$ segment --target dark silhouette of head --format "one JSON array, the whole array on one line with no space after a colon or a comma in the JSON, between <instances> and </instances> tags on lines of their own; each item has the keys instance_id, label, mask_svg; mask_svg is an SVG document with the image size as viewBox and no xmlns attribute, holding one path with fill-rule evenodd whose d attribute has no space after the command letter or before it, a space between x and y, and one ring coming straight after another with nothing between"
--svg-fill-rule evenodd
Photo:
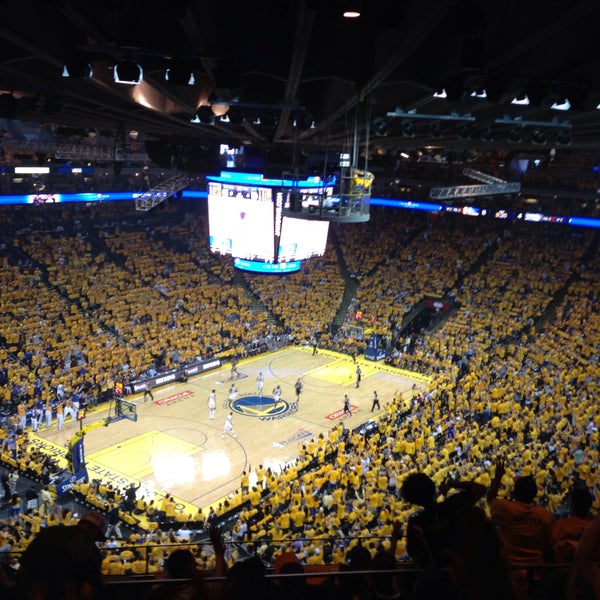
<instances>
[{"instance_id":1,"label":"dark silhouette of head","mask_svg":"<svg viewBox=\"0 0 600 600\"><path fill-rule=\"evenodd\" d=\"M537 494L538 489L535 480L532 476L522 476L517 479L514 486L514 490L513 494L515 499L518 501L529 504L533 502Z\"/></svg>"},{"instance_id":2,"label":"dark silhouette of head","mask_svg":"<svg viewBox=\"0 0 600 600\"><path fill-rule=\"evenodd\" d=\"M179 549L173 551L169 556L166 562L166 569L170 576L174 578L186 578L191 576L194 572L196 568L196 563L193 555L188 549Z\"/></svg>"},{"instance_id":3,"label":"dark silhouette of head","mask_svg":"<svg viewBox=\"0 0 600 600\"><path fill-rule=\"evenodd\" d=\"M360 542L350 549L347 554L347 562L352 570L361 570L366 569L369 567L371 560L371 554Z\"/></svg>"},{"instance_id":4,"label":"dark silhouette of head","mask_svg":"<svg viewBox=\"0 0 600 600\"><path fill-rule=\"evenodd\" d=\"M594 499L593 495L586 489L582 488L576 488L571 491L570 504L571 502L571 511L573 515L583 518L587 518Z\"/></svg>"},{"instance_id":5,"label":"dark silhouette of head","mask_svg":"<svg viewBox=\"0 0 600 600\"><path fill-rule=\"evenodd\" d=\"M227 575L227 583L225 593L225 598L233 600L262 600L267 590L266 570L264 565L260 559L256 557L252 557L242 561L236 562L229 571Z\"/></svg>"},{"instance_id":6,"label":"dark silhouette of head","mask_svg":"<svg viewBox=\"0 0 600 600\"><path fill-rule=\"evenodd\" d=\"M401 487L401 495L406 502L424 507L429 506L435 502L436 492L436 486L432 479L424 473L412 473L406 477Z\"/></svg>"}]
</instances>

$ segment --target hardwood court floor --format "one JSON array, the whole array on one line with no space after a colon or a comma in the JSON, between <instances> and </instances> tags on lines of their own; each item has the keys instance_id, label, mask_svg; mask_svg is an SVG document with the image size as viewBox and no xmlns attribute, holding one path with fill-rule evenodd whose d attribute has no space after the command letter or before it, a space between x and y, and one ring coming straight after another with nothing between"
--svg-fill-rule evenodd
<instances>
[{"instance_id":1,"label":"hardwood court floor","mask_svg":"<svg viewBox=\"0 0 600 600\"><path fill-rule=\"evenodd\" d=\"M428 379L418 374L391 368L381 363L356 359L362 370L360 388L356 388L355 364L349 356L323 350L313 357L311 348L290 346L273 353L242 360L239 366L241 377L233 381L239 391L234 401L227 399L231 383L229 365L194 377L185 382L154 389L154 401L144 402L142 393L126 398L137 404L138 422L123 420L90 430L85 434L85 456L90 479L110 480L120 487L133 483L142 483L139 492L148 499L169 493L190 510L215 503L237 488L243 471L251 471L259 464L277 471L296 457L302 444L321 433L326 434L341 419L344 393L350 397L353 415L344 419L345 427L353 428L377 418L378 411L370 412L374 390L378 392L382 411L397 391L406 393L415 382L420 386ZM59 455L79 427L79 423L67 422L60 432L55 426L32 436L42 445L54 447ZM209 420L208 395L212 389L216 389L217 407L215 420ZM236 437L222 434L225 418L231 409ZM107 409L88 416L84 426L107 418ZM303 390L300 401L296 403L294 385L298 378L302 378ZM257 377L260 371L264 377L263 397L257 397ZM274 402L271 390L279 384L282 391L281 402Z\"/></svg>"}]
</instances>

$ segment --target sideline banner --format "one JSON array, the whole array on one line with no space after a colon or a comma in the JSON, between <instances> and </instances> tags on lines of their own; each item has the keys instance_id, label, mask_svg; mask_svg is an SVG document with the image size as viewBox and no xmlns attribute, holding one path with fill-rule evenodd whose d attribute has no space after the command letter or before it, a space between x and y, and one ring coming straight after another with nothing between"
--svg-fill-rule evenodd
<instances>
[{"instance_id":1,"label":"sideline banner","mask_svg":"<svg viewBox=\"0 0 600 600\"><path fill-rule=\"evenodd\" d=\"M177 381L184 381L189 377L210 370L221 367L222 362L220 358L213 358L189 365L161 372L152 377L137 380L126 384L125 388L128 394L133 394L171 383Z\"/></svg>"}]
</instances>

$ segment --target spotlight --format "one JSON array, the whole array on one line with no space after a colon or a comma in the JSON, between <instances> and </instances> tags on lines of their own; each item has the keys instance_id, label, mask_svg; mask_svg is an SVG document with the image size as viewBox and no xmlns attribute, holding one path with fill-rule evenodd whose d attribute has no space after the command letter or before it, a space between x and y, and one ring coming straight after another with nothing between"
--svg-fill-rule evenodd
<instances>
[{"instance_id":1,"label":"spotlight","mask_svg":"<svg viewBox=\"0 0 600 600\"><path fill-rule=\"evenodd\" d=\"M276 114L272 112L268 112L260 115L260 122L263 126L270 127L275 127L278 122L278 118Z\"/></svg>"},{"instance_id":2,"label":"spotlight","mask_svg":"<svg viewBox=\"0 0 600 600\"><path fill-rule=\"evenodd\" d=\"M572 110L585 110L588 104L589 84L582 84L577 86L573 85L568 86L565 92L565 97L568 98Z\"/></svg>"},{"instance_id":3,"label":"spotlight","mask_svg":"<svg viewBox=\"0 0 600 600\"><path fill-rule=\"evenodd\" d=\"M571 105L568 98L564 98L559 101L554 102L551 106L550 108L555 110L566 111L570 110L571 106Z\"/></svg>"},{"instance_id":4,"label":"spotlight","mask_svg":"<svg viewBox=\"0 0 600 600\"><path fill-rule=\"evenodd\" d=\"M217 117L221 117L227 114L229 110L231 101L234 99L230 98L225 95L214 93L216 92L211 92L208 97L207 102L211 106L213 114Z\"/></svg>"},{"instance_id":5,"label":"spotlight","mask_svg":"<svg viewBox=\"0 0 600 600\"><path fill-rule=\"evenodd\" d=\"M301 129L306 130L310 129L314 122L313 116L308 113L303 112L294 120L295 126Z\"/></svg>"},{"instance_id":6,"label":"spotlight","mask_svg":"<svg viewBox=\"0 0 600 600\"><path fill-rule=\"evenodd\" d=\"M401 131L403 136L406 137L414 137L415 135L414 127L412 121L408 120L404 120L401 125Z\"/></svg>"},{"instance_id":7,"label":"spotlight","mask_svg":"<svg viewBox=\"0 0 600 600\"><path fill-rule=\"evenodd\" d=\"M530 104L530 102L529 98L526 94L522 93L516 96L512 99L511 104L515 105L519 105L526 106Z\"/></svg>"},{"instance_id":8,"label":"spotlight","mask_svg":"<svg viewBox=\"0 0 600 600\"><path fill-rule=\"evenodd\" d=\"M194 85L195 79L193 71L183 63L179 61L173 61L165 71L165 81L172 85Z\"/></svg>"},{"instance_id":9,"label":"spotlight","mask_svg":"<svg viewBox=\"0 0 600 600\"><path fill-rule=\"evenodd\" d=\"M485 88L477 88L471 92L470 97L474 98L483 99L487 99L487 92Z\"/></svg>"},{"instance_id":10,"label":"spotlight","mask_svg":"<svg viewBox=\"0 0 600 600\"><path fill-rule=\"evenodd\" d=\"M471 136L471 128L469 124L465 123L460 123L457 127L457 132L456 134L458 139L462 140L466 140L470 138Z\"/></svg>"},{"instance_id":11,"label":"spotlight","mask_svg":"<svg viewBox=\"0 0 600 600\"><path fill-rule=\"evenodd\" d=\"M440 122L439 121L435 121L430 124L430 133L431 137L436 138L436 139L441 137L442 135L442 126Z\"/></svg>"},{"instance_id":12,"label":"spotlight","mask_svg":"<svg viewBox=\"0 0 600 600\"><path fill-rule=\"evenodd\" d=\"M465 83L463 78L459 76L453 76L447 80L444 87L447 97L449 101L457 102L461 100L463 96L464 92L464 85Z\"/></svg>"},{"instance_id":13,"label":"spotlight","mask_svg":"<svg viewBox=\"0 0 600 600\"><path fill-rule=\"evenodd\" d=\"M486 79L485 84L485 89L487 96L488 102L493 103L497 103L501 100L504 90L506 83L504 79L496 76L491 76Z\"/></svg>"},{"instance_id":14,"label":"spotlight","mask_svg":"<svg viewBox=\"0 0 600 600\"><path fill-rule=\"evenodd\" d=\"M125 58L118 62L114 67L114 82L129 85L138 85L143 79L143 69L133 58Z\"/></svg>"},{"instance_id":15,"label":"spotlight","mask_svg":"<svg viewBox=\"0 0 600 600\"><path fill-rule=\"evenodd\" d=\"M218 102L220 103L215 103L211 104L211 109L213 113L216 117L221 117L225 116L228 112L230 107L229 106L229 105L223 102Z\"/></svg>"},{"instance_id":16,"label":"spotlight","mask_svg":"<svg viewBox=\"0 0 600 600\"><path fill-rule=\"evenodd\" d=\"M508 141L514 143L520 143L522 140L523 130L522 132L522 127L518 126L510 129L507 136Z\"/></svg>"},{"instance_id":17,"label":"spotlight","mask_svg":"<svg viewBox=\"0 0 600 600\"><path fill-rule=\"evenodd\" d=\"M82 79L90 79L93 74L93 70L91 64L85 61L75 60L64 64L62 74L63 77Z\"/></svg>"},{"instance_id":18,"label":"spotlight","mask_svg":"<svg viewBox=\"0 0 600 600\"><path fill-rule=\"evenodd\" d=\"M228 118L229 118L229 122L235 125L241 125L245 120L245 116L241 109L237 107L231 107L227 114Z\"/></svg>"},{"instance_id":19,"label":"spotlight","mask_svg":"<svg viewBox=\"0 0 600 600\"><path fill-rule=\"evenodd\" d=\"M481 128L480 133L480 137L482 141L486 142L490 142L494 139L492 127L489 125L485 125Z\"/></svg>"},{"instance_id":20,"label":"spotlight","mask_svg":"<svg viewBox=\"0 0 600 600\"><path fill-rule=\"evenodd\" d=\"M545 86L537 82L530 82L526 87L525 92L528 98L531 105L537 106L541 106L547 93L547 90Z\"/></svg>"},{"instance_id":21,"label":"spotlight","mask_svg":"<svg viewBox=\"0 0 600 600\"><path fill-rule=\"evenodd\" d=\"M569 131L567 130L561 130L556 136L556 142L561 145L570 145L571 143L571 135Z\"/></svg>"},{"instance_id":22,"label":"spotlight","mask_svg":"<svg viewBox=\"0 0 600 600\"><path fill-rule=\"evenodd\" d=\"M544 131L540 129L534 129L531 133L531 134L530 138L532 143L538 145L542 145L546 143L547 139L546 135Z\"/></svg>"},{"instance_id":23,"label":"spotlight","mask_svg":"<svg viewBox=\"0 0 600 600\"><path fill-rule=\"evenodd\" d=\"M388 123L384 118L380 117L375 117L377 118L373 119L372 125L375 135L380 136L386 136L388 133Z\"/></svg>"},{"instance_id":24,"label":"spotlight","mask_svg":"<svg viewBox=\"0 0 600 600\"><path fill-rule=\"evenodd\" d=\"M361 17L361 4L358 0L354 0L350 2L346 2L342 8L342 16L347 19L352 19Z\"/></svg>"},{"instance_id":25,"label":"spotlight","mask_svg":"<svg viewBox=\"0 0 600 600\"><path fill-rule=\"evenodd\" d=\"M198 108L196 112L195 117L199 123L204 124L210 125L214 124L215 119L211 106L203 105Z\"/></svg>"}]
</instances>

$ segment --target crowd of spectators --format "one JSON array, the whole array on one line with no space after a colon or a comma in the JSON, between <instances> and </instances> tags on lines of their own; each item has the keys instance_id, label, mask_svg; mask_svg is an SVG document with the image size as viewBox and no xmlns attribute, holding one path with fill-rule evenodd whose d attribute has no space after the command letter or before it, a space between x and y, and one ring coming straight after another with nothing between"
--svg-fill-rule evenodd
<instances>
[{"instance_id":1,"label":"crowd of spectators","mask_svg":"<svg viewBox=\"0 0 600 600\"><path fill-rule=\"evenodd\" d=\"M275 280L247 276L246 285L277 319L282 331L302 343L320 335L320 345L344 351L358 343L330 330L348 277L359 285L345 321L367 327L391 341L397 366L432 375L431 385L382 401L385 411L375 426L354 431L336 425L328 435L307 441L298 459L281 473L255 472L255 485L240 485L222 505L197 515L170 514L164 531L167 506L152 509L149 502L118 512L119 519L135 528L143 511L147 530L105 549L102 571L108 574L134 572L133 564L145 557L148 570L164 568L167 552L186 544L187 528L239 507L240 511L227 535L226 561L231 569L249 553L273 567L279 556L291 552L303 566L344 565L364 548L370 566L381 551L399 560L413 559L405 537L394 538L395 527L406 527L415 509L400 492L406 476L416 471L429 477L438 490L449 481L466 481L507 494L517 477L532 477L551 520L566 516L575 489L590 492L592 512L597 512L598 427L596 411L600 365L599 261L595 234L549 226L480 224L456 217L436 218L374 211L369 224L334 227L343 261L340 265L330 241L325 257L307 262L300 273ZM273 336L265 313L260 313L228 265L201 249L206 217L127 229L124 215L108 221L110 226L64 231L34 231L18 236L3 235L0 380L4 412L2 456L12 472L35 465L16 408L24 401L29 411L67 400L89 401L110 388L116 377L203 355L241 356L248 341ZM12 551L25 548L38 529L59 519L52 510L32 510L12 493L7 479L4 495L17 503L3 529L0 545ZM401 344L401 321L427 295L452 298L460 308L434 332L421 331L411 347ZM105 512L122 502L121 492L92 483L77 491L93 506ZM191 548L198 565L210 567L215 559L202 543ZM126 544L159 546L159 550L128 550ZM492 480L495 462L503 454L501 475ZM73 516L60 514L60 523L70 524ZM544 558L558 556L549 543ZM484 525L473 513L468 524ZM153 509L165 514L152 520Z\"/></svg>"}]
</instances>

